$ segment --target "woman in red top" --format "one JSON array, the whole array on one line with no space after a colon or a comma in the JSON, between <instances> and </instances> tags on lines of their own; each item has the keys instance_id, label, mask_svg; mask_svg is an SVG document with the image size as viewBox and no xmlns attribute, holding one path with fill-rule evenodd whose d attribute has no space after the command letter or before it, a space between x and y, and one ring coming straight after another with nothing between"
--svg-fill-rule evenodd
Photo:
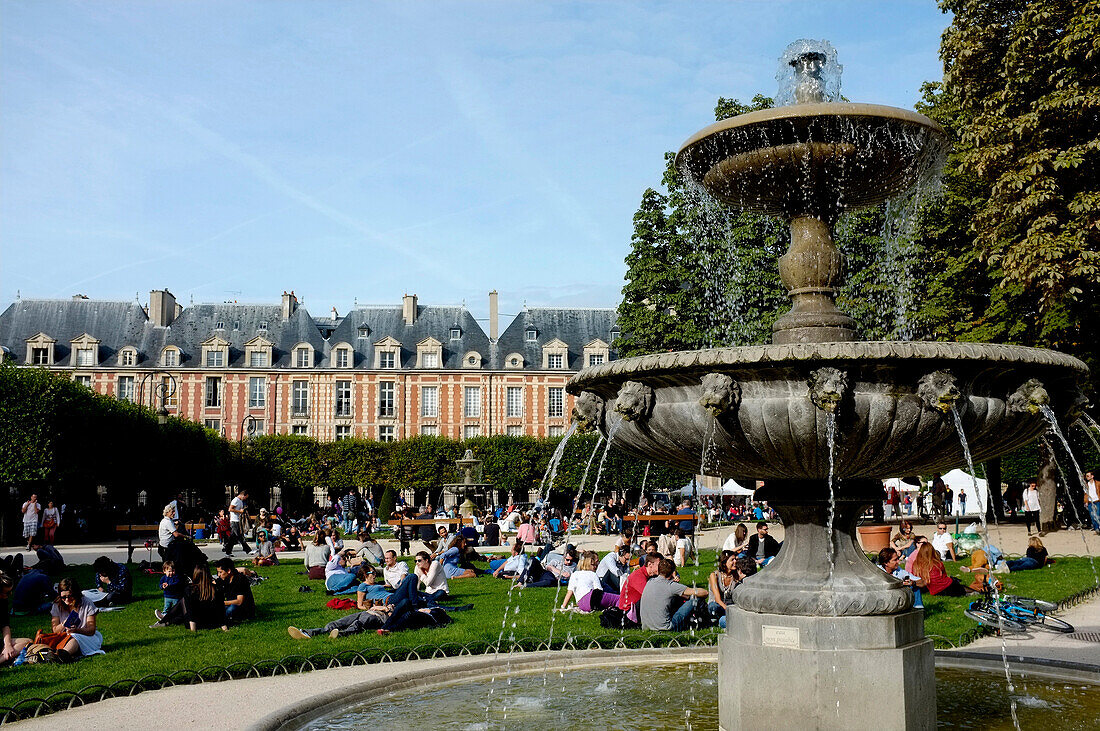
<instances>
[{"instance_id":1,"label":"woman in red top","mask_svg":"<svg viewBox=\"0 0 1100 731\"><path fill-rule=\"evenodd\" d=\"M931 544L926 542L921 544L917 551L917 557L913 564L913 573L920 577L915 583L918 587L927 589L931 595L956 596L962 596L968 593L968 588L957 579L947 575L942 561Z\"/></svg>"}]
</instances>

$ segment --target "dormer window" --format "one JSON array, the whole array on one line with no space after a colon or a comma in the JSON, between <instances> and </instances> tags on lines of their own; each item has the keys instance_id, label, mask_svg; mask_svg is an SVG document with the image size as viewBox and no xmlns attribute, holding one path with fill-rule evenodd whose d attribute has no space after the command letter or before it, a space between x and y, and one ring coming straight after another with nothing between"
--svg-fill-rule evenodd
<instances>
[{"instance_id":1,"label":"dormer window","mask_svg":"<svg viewBox=\"0 0 1100 731\"><path fill-rule=\"evenodd\" d=\"M240 329L240 320L235 320L234 323L233 330L235 331L239 331Z\"/></svg>"},{"instance_id":2,"label":"dormer window","mask_svg":"<svg viewBox=\"0 0 1100 731\"><path fill-rule=\"evenodd\" d=\"M400 357L401 343L391 336L387 336L381 340L374 343L375 351L375 367L379 369L397 369L401 367Z\"/></svg>"},{"instance_id":3,"label":"dormer window","mask_svg":"<svg viewBox=\"0 0 1100 731\"><path fill-rule=\"evenodd\" d=\"M590 367L602 364L609 360L609 344L598 338L596 338L588 343L584 346L582 355L583 359L583 364Z\"/></svg>"},{"instance_id":4,"label":"dormer window","mask_svg":"<svg viewBox=\"0 0 1100 731\"><path fill-rule=\"evenodd\" d=\"M260 335L258 335L244 344L247 366L253 368L269 368L272 361L273 344Z\"/></svg>"},{"instance_id":5,"label":"dormer window","mask_svg":"<svg viewBox=\"0 0 1100 731\"><path fill-rule=\"evenodd\" d=\"M392 351L384 351L379 354L379 369L392 369L396 368L396 354Z\"/></svg>"},{"instance_id":6,"label":"dormer window","mask_svg":"<svg viewBox=\"0 0 1100 731\"><path fill-rule=\"evenodd\" d=\"M543 346L543 369L564 369L568 367L568 348L567 344L558 338L555 338Z\"/></svg>"},{"instance_id":7,"label":"dormer window","mask_svg":"<svg viewBox=\"0 0 1100 731\"><path fill-rule=\"evenodd\" d=\"M342 369L351 368L354 362L353 351L349 345L345 344L341 344L333 348L331 360L333 367Z\"/></svg>"},{"instance_id":8,"label":"dormer window","mask_svg":"<svg viewBox=\"0 0 1100 731\"><path fill-rule=\"evenodd\" d=\"M560 369L564 367L564 358L562 354L548 354L547 359L547 367L550 369Z\"/></svg>"},{"instance_id":9,"label":"dormer window","mask_svg":"<svg viewBox=\"0 0 1100 731\"><path fill-rule=\"evenodd\" d=\"M219 368L224 367L224 352L219 349L207 350L206 354L205 363L206 367L212 367Z\"/></svg>"},{"instance_id":10,"label":"dormer window","mask_svg":"<svg viewBox=\"0 0 1100 731\"><path fill-rule=\"evenodd\" d=\"M95 350L91 347L81 347L76 350L76 366L81 367L91 367L96 365Z\"/></svg>"},{"instance_id":11,"label":"dormer window","mask_svg":"<svg viewBox=\"0 0 1100 731\"><path fill-rule=\"evenodd\" d=\"M36 347L31 349L31 361L33 365L50 365L52 361L49 348L43 347Z\"/></svg>"},{"instance_id":12,"label":"dormer window","mask_svg":"<svg viewBox=\"0 0 1100 731\"><path fill-rule=\"evenodd\" d=\"M480 353L476 351L468 351L463 358L462 363L464 367L471 368L480 368L482 364L482 357Z\"/></svg>"},{"instance_id":13,"label":"dormer window","mask_svg":"<svg viewBox=\"0 0 1100 731\"><path fill-rule=\"evenodd\" d=\"M161 361L163 366L168 367L177 367L179 364L179 351L172 347L164 348Z\"/></svg>"},{"instance_id":14,"label":"dormer window","mask_svg":"<svg viewBox=\"0 0 1100 731\"><path fill-rule=\"evenodd\" d=\"M538 338L538 332L534 327L530 327L525 330L525 340L528 342L536 342Z\"/></svg>"},{"instance_id":15,"label":"dormer window","mask_svg":"<svg viewBox=\"0 0 1100 731\"><path fill-rule=\"evenodd\" d=\"M99 341L86 333L71 341L72 357L71 364L77 367L94 367L99 365Z\"/></svg>"},{"instance_id":16,"label":"dormer window","mask_svg":"<svg viewBox=\"0 0 1100 731\"><path fill-rule=\"evenodd\" d=\"M300 344L293 349L293 363L295 368L311 368L313 365L313 349L307 344Z\"/></svg>"},{"instance_id":17,"label":"dormer window","mask_svg":"<svg viewBox=\"0 0 1100 731\"><path fill-rule=\"evenodd\" d=\"M249 356L249 367L255 367L264 368L268 366L267 355L265 352L258 350L253 350Z\"/></svg>"},{"instance_id":18,"label":"dormer window","mask_svg":"<svg viewBox=\"0 0 1100 731\"><path fill-rule=\"evenodd\" d=\"M504 365L508 369L521 369L524 365L524 358L522 354L518 353L512 353L505 357Z\"/></svg>"},{"instance_id":19,"label":"dormer window","mask_svg":"<svg viewBox=\"0 0 1100 731\"><path fill-rule=\"evenodd\" d=\"M213 336L202 343L202 364L207 368L223 368L228 365L229 343L218 336Z\"/></svg>"},{"instance_id":20,"label":"dormer window","mask_svg":"<svg viewBox=\"0 0 1100 731\"><path fill-rule=\"evenodd\" d=\"M137 357L136 351L132 348L124 348L119 351L118 360L118 364L121 366L132 366L136 365Z\"/></svg>"},{"instance_id":21,"label":"dormer window","mask_svg":"<svg viewBox=\"0 0 1100 731\"><path fill-rule=\"evenodd\" d=\"M461 339L462 335L462 330L457 327L452 327L450 330L450 340L456 340Z\"/></svg>"},{"instance_id":22,"label":"dormer window","mask_svg":"<svg viewBox=\"0 0 1100 731\"><path fill-rule=\"evenodd\" d=\"M268 323L265 321L261 321L259 324L258 330L261 332L267 332L268 328Z\"/></svg>"},{"instance_id":23,"label":"dormer window","mask_svg":"<svg viewBox=\"0 0 1100 731\"><path fill-rule=\"evenodd\" d=\"M442 343L432 337L428 337L421 341L417 345L417 368L433 369L441 367L442 359Z\"/></svg>"},{"instance_id":24,"label":"dormer window","mask_svg":"<svg viewBox=\"0 0 1100 731\"><path fill-rule=\"evenodd\" d=\"M41 332L26 340L26 362L30 364L44 366L54 365L54 347L56 340Z\"/></svg>"},{"instance_id":25,"label":"dormer window","mask_svg":"<svg viewBox=\"0 0 1100 731\"><path fill-rule=\"evenodd\" d=\"M217 330L224 330L225 328L224 321L219 320L217 321L216 321L214 329Z\"/></svg>"},{"instance_id":26,"label":"dormer window","mask_svg":"<svg viewBox=\"0 0 1100 731\"><path fill-rule=\"evenodd\" d=\"M610 332L610 338L609 342L614 343L620 336L620 330L617 328L613 328Z\"/></svg>"},{"instance_id":27,"label":"dormer window","mask_svg":"<svg viewBox=\"0 0 1100 731\"><path fill-rule=\"evenodd\" d=\"M360 325L357 329L357 334L358 338L365 338L369 337L370 333L370 328L365 325Z\"/></svg>"}]
</instances>

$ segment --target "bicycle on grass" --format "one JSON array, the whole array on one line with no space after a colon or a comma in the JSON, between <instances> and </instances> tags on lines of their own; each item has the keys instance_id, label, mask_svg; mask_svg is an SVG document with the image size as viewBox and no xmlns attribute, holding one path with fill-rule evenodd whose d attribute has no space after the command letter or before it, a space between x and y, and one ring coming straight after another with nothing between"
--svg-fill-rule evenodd
<instances>
[{"instance_id":1,"label":"bicycle on grass","mask_svg":"<svg viewBox=\"0 0 1100 731\"><path fill-rule=\"evenodd\" d=\"M969 618L983 625L1012 633L1021 633L1033 628L1062 633L1071 633L1075 628L1067 622L1051 615L1057 610L1057 605L1042 600L1010 595L995 598L991 591L986 591L981 598L971 603L963 613Z\"/></svg>"}]
</instances>

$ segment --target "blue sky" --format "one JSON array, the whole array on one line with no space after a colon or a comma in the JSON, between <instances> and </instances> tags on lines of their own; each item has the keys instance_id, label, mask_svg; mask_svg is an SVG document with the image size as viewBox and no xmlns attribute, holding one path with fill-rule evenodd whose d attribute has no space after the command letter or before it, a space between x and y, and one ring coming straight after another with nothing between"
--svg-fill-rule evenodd
<instances>
[{"instance_id":1,"label":"blue sky","mask_svg":"<svg viewBox=\"0 0 1100 731\"><path fill-rule=\"evenodd\" d=\"M635 212L643 190L659 184L664 155L712 120L716 98L774 94L776 60L789 42L801 37L830 39L845 69L842 92L851 100L912 107L924 81L940 79L939 37L949 20L932 1L816 2L365 2L319 0L255 2L74 2L6 0L0 38L0 308L17 297L147 298L149 289L167 287L183 302L272 302L292 288L315 316L365 303L397 303L406 291L425 304L466 304L484 318L488 289L500 290L502 314L528 306L617 305Z\"/></svg>"}]
</instances>

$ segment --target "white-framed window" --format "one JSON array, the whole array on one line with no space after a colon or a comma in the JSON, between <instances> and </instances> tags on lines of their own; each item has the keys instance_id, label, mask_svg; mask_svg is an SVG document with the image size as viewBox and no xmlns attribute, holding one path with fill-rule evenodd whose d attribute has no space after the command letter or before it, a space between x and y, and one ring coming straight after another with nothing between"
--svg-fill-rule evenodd
<instances>
[{"instance_id":1,"label":"white-framed window","mask_svg":"<svg viewBox=\"0 0 1100 731\"><path fill-rule=\"evenodd\" d=\"M548 426L548 437L559 437L563 436L563 427L559 426Z\"/></svg>"},{"instance_id":2,"label":"white-framed window","mask_svg":"<svg viewBox=\"0 0 1100 731\"><path fill-rule=\"evenodd\" d=\"M605 356L601 353L597 354L590 354L588 357L588 367L599 365L605 362Z\"/></svg>"},{"instance_id":3,"label":"white-framed window","mask_svg":"<svg viewBox=\"0 0 1100 731\"><path fill-rule=\"evenodd\" d=\"M471 439L480 436L481 430L480 425L465 425L463 429L463 439Z\"/></svg>"},{"instance_id":4,"label":"white-framed window","mask_svg":"<svg viewBox=\"0 0 1100 731\"><path fill-rule=\"evenodd\" d=\"M479 418L481 415L482 390L480 386L466 386L464 389L464 416L468 418Z\"/></svg>"},{"instance_id":5,"label":"white-framed window","mask_svg":"<svg viewBox=\"0 0 1100 731\"><path fill-rule=\"evenodd\" d=\"M218 347L217 349L210 349L206 351L206 367L213 368L221 368L225 366L224 351Z\"/></svg>"},{"instance_id":6,"label":"white-framed window","mask_svg":"<svg viewBox=\"0 0 1100 731\"><path fill-rule=\"evenodd\" d=\"M538 338L538 332L536 328L530 327L525 330L525 340L528 342L536 342Z\"/></svg>"},{"instance_id":7,"label":"white-framed window","mask_svg":"<svg viewBox=\"0 0 1100 731\"><path fill-rule=\"evenodd\" d=\"M221 419L205 419L204 424L205 428L215 431L220 433L221 429Z\"/></svg>"},{"instance_id":8,"label":"white-framed window","mask_svg":"<svg viewBox=\"0 0 1100 731\"><path fill-rule=\"evenodd\" d=\"M259 377L249 377L249 395L248 402L249 408L264 408L266 405L266 378L261 376Z\"/></svg>"},{"instance_id":9,"label":"white-framed window","mask_svg":"<svg viewBox=\"0 0 1100 731\"><path fill-rule=\"evenodd\" d=\"M439 368L439 356L437 352L433 351L425 351L421 353L421 368Z\"/></svg>"},{"instance_id":10,"label":"white-framed window","mask_svg":"<svg viewBox=\"0 0 1100 731\"><path fill-rule=\"evenodd\" d=\"M335 416L344 417L352 415L352 382L349 380L337 380L335 383Z\"/></svg>"},{"instance_id":11,"label":"white-framed window","mask_svg":"<svg viewBox=\"0 0 1100 731\"><path fill-rule=\"evenodd\" d=\"M163 352L162 360L164 367L177 367L179 363L179 352L173 348L166 348Z\"/></svg>"},{"instance_id":12,"label":"white-framed window","mask_svg":"<svg viewBox=\"0 0 1100 731\"><path fill-rule=\"evenodd\" d=\"M74 378L74 382L80 385L90 389L92 385L92 380L90 375L76 375Z\"/></svg>"},{"instance_id":13,"label":"white-framed window","mask_svg":"<svg viewBox=\"0 0 1100 731\"><path fill-rule=\"evenodd\" d=\"M261 350L254 350L250 352L249 363L249 367L258 367L262 368L268 366L267 357L267 353Z\"/></svg>"},{"instance_id":14,"label":"white-framed window","mask_svg":"<svg viewBox=\"0 0 1100 731\"><path fill-rule=\"evenodd\" d=\"M294 362L296 368L308 368L312 366L311 357L311 349L307 347L299 347L294 350Z\"/></svg>"},{"instance_id":15,"label":"white-framed window","mask_svg":"<svg viewBox=\"0 0 1100 731\"><path fill-rule=\"evenodd\" d=\"M548 387L548 417L561 417L564 413L564 388L560 387Z\"/></svg>"},{"instance_id":16,"label":"white-framed window","mask_svg":"<svg viewBox=\"0 0 1100 731\"><path fill-rule=\"evenodd\" d=\"M421 408L420 412L422 417L438 417L439 411L439 391L438 386L421 386L420 393Z\"/></svg>"},{"instance_id":17,"label":"white-framed window","mask_svg":"<svg viewBox=\"0 0 1100 731\"><path fill-rule=\"evenodd\" d=\"M459 328L450 328L450 340L456 340L461 339L462 335L462 330Z\"/></svg>"},{"instance_id":18,"label":"white-framed window","mask_svg":"<svg viewBox=\"0 0 1100 731\"><path fill-rule=\"evenodd\" d=\"M118 379L118 387L117 396L119 400L130 401L134 401L134 389L135 385L133 376L120 376Z\"/></svg>"},{"instance_id":19,"label":"white-framed window","mask_svg":"<svg viewBox=\"0 0 1100 731\"><path fill-rule=\"evenodd\" d=\"M214 329L217 330L224 330L225 328L224 322L225 321L220 320L216 321Z\"/></svg>"},{"instance_id":20,"label":"white-framed window","mask_svg":"<svg viewBox=\"0 0 1100 731\"><path fill-rule=\"evenodd\" d=\"M158 394L163 394L164 398L164 405L167 407L174 407L178 406L178 399L179 397L178 390L173 380L167 376L161 376L161 384L158 389Z\"/></svg>"},{"instance_id":21,"label":"white-framed window","mask_svg":"<svg viewBox=\"0 0 1100 731\"><path fill-rule=\"evenodd\" d=\"M33 365L50 365L50 349L45 347L33 347L31 350L31 360Z\"/></svg>"},{"instance_id":22,"label":"white-framed window","mask_svg":"<svg viewBox=\"0 0 1100 731\"><path fill-rule=\"evenodd\" d=\"M381 442L391 442L395 441L395 427L391 425L383 425L378 427L378 440Z\"/></svg>"},{"instance_id":23,"label":"white-framed window","mask_svg":"<svg viewBox=\"0 0 1100 731\"><path fill-rule=\"evenodd\" d=\"M309 411L308 407L309 401L309 383L305 380L296 380L292 382L292 399L291 410L292 416L308 416Z\"/></svg>"},{"instance_id":24,"label":"white-framed window","mask_svg":"<svg viewBox=\"0 0 1100 731\"><path fill-rule=\"evenodd\" d=\"M380 417L394 417L396 412L395 399L395 382L390 382L384 381L379 383L378 398L378 412Z\"/></svg>"},{"instance_id":25,"label":"white-framed window","mask_svg":"<svg viewBox=\"0 0 1100 731\"><path fill-rule=\"evenodd\" d=\"M119 352L119 366L134 366L136 363L136 353L133 349L125 348Z\"/></svg>"},{"instance_id":26,"label":"white-framed window","mask_svg":"<svg viewBox=\"0 0 1100 731\"><path fill-rule=\"evenodd\" d=\"M391 350L387 350L379 352L379 369L392 369L396 368L396 353Z\"/></svg>"},{"instance_id":27,"label":"white-framed window","mask_svg":"<svg viewBox=\"0 0 1100 731\"><path fill-rule=\"evenodd\" d=\"M524 433L522 425L508 425L506 428L506 435L509 436L516 437L523 436Z\"/></svg>"},{"instance_id":28,"label":"white-framed window","mask_svg":"<svg viewBox=\"0 0 1100 731\"><path fill-rule=\"evenodd\" d=\"M367 325L362 325L357 328L357 334L358 338L368 338L370 334L370 329Z\"/></svg>"},{"instance_id":29,"label":"white-framed window","mask_svg":"<svg viewBox=\"0 0 1100 731\"><path fill-rule=\"evenodd\" d=\"M95 348L82 347L77 349L76 358L76 365L79 367L91 367L96 365L95 360Z\"/></svg>"},{"instance_id":30,"label":"white-framed window","mask_svg":"<svg viewBox=\"0 0 1100 731\"><path fill-rule=\"evenodd\" d=\"M351 425L337 425L335 428L335 440L339 441L351 438Z\"/></svg>"},{"instance_id":31,"label":"white-framed window","mask_svg":"<svg viewBox=\"0 0 1100 731\"><path fill-rule=\"evenodd\" d=\"M335 350L334 364L336 368L346 368L350 367L351 359L351 351L347 348L339 348Z\"/></svg>"},{"instance_id":32,"label":"white-framed window","mask_svg":"<svg viewBox=\"0 0 1100 731\"><path fill-rule=\"evenodd\" d=\"M609 343L613 343L619 338L621 334L619 328L613 328L609 334Z\"/></svg>"},{"instance_id":33,"label":"white-framed window","mask_svg":"<svg viewBox=\"0 0 1100 731\"><path fill-rule=\"evenodd\" d=\"M559 353L547 354L547 367L550 369L560 369L564 367L564 356Z\"/></svg>"},{"instance_id":34,"label":"white-framed window","mask_svg":"<svg viewBox=\"0 0 1100 731\"><path fill-rule=\"evenodd\" d=\"M295 424L291 426L291 434L298 435L308 435L308 425L302 424Z\"/></svg>"},{"instance_id":35,"label":"white-framed window","mask_svg":"<svg viewBox=\"0 0 1100 731\"><path fill-rule=\"evenodd\" d=\"M506 390L506 417L523 417L523 388L519 386L509 386Z\"/></svg>"},{"instance_id":36,"label":"white-framed window","mask_svg":"<svg viewBox=\"0 0 1100 731\"><path fill-rule=\"evenodd\" d=\"M210 408L222 407L222 398L221 377L208 377L205 381L205 400L204 398L205 407Z\"/></svg>"},{"instance_id":37,"label":"white-framed window","mask_svg":"<svg viewBox=\"0 0 1100 731\"><path fill-rule=\"evenodd\" d=\"M439 427L436 425L422 425L420 428L420 434L426 436L439 436Z\"/></svg>"}]
</instances>

